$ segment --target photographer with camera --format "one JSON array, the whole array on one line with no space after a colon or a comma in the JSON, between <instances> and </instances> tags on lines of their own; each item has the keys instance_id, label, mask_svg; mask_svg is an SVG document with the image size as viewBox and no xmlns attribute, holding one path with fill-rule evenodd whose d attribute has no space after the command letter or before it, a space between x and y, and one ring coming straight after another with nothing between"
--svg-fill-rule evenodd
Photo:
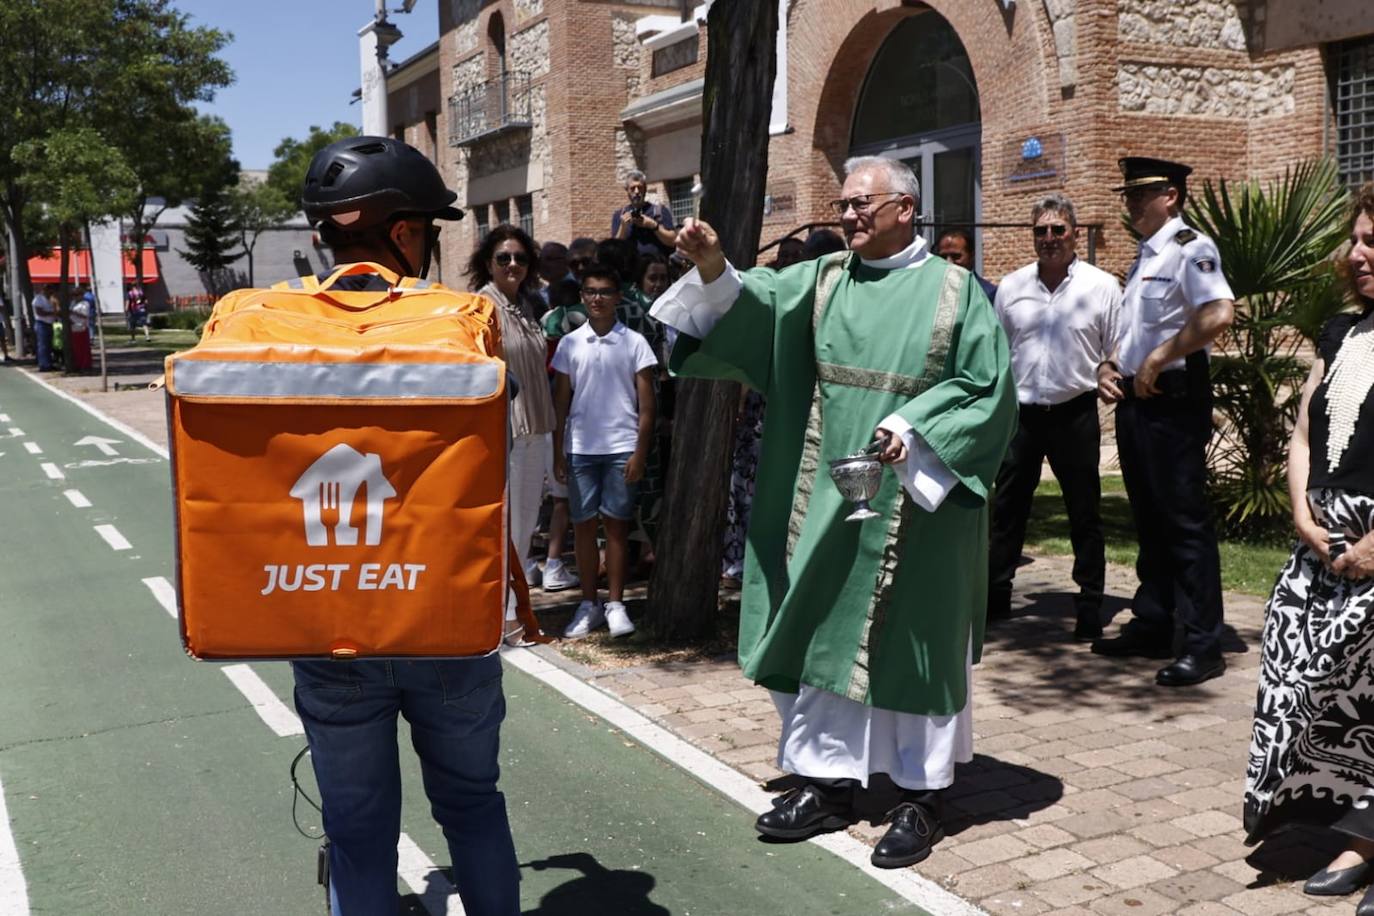
<instances>
[{"instance_id":1,"label":"photographer with camera","mask_svg":"<svg viewBox=\"0 0 1374 916\"><path fill-rule=\"evenodd\" d=\"M646 199L647 181L643 172L634 169L626 177L625 186L628 203L613 213L611 225L611 237L618 239L631 239L641 254L658 253L667 256L674 251L677 237L671 211L663 205L650 203Z\"/></svg>"}]
</instances>

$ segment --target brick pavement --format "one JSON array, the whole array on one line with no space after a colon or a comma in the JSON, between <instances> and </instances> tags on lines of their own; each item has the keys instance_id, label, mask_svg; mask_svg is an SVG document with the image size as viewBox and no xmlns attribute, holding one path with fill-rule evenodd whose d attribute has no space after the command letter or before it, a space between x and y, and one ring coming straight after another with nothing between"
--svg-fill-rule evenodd
<instances>
[{"instance_id":1,"label":"brick pavement","mask_svg":"<svg viewBox=\"0 0 1374 916\"><path fill-rule=\"evenodd\" d=\"M993 630L974 678L975 761L959 768L957 784L946 793L946 838L917 870L993 914L1243 916L1274 914L1349 914L1355 904L1348 898L1324 904L1300 894L1301 881L1327 860L1336 848L1329 836L1294 830L1254 850L1242 846L1239 814L1255 685L1262 600L1228 593L1228 673L1198 688L1169 690L1152 684L1159 661L1100 659L1072 639L1070 560L1038 557L1019 571L1013 617ZM781 776L774 763L778 729L768 693L742 678L732 658L597 670L581 665L576 645L538 651L728 764L761 781ZM98 379L46 377L158 441L165 442L161 391L98 392ZM1108 567L1108 610L1121 615L1134 582L1130 569ZM566 596L540 596L551 624L566 616ZM873 843L884 831L878 824L863 821L850 832ZM132 380L156 368L142 363L125 374Z\"/></svg>"}]
</instances>

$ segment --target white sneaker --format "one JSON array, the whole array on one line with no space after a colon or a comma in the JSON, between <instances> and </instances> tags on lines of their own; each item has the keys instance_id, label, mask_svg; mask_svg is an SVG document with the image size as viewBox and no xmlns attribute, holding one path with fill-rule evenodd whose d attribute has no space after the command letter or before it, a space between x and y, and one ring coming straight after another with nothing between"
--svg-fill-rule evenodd
<instances>
[{"instance_id":1,"label":"white sneaker","mask_svg":"<svg viewBox=\"0 0 1374 916\"><path fill-rule=\"evenodd\" d=\"M579 639L587 636L593 630L604 624L606 620L605 615L599 603L591 600L583 600L579 605L575 615L563 634L565 639Z\"/></svg>"},{"instance_id":2,"label":"white sneaker","mask_svg":"<svg viewBox=\"0 0 1374 916\"><path fill-rule=\"evenodd\" d=\"M607 601L604 607L604 615L608 624L610 635L615 638L632 634L636 628L629 618L624 603L617 601Z\"/></svg>"},{"instance_id":3,"label":"white sneaker","mask_svg":"<svg viewBox=\"0 0 1374 916\"><path fill-rule=\"evenodd\" d=\"M527 584L532 588L542 585L542 571L536 561L530 560L525 565L525 576Z\"/></svg>"},{"instance_id":4,"label":"white sneaker","mask_svg":"<svg viewBox=\"0 0 1374 916\"><path fill-rule=\"evenodd\" d=\"M545 566L542 579L544 592L557 592L580 586L580 580L577 574L560 561L556 560L548 560Z\"/></svg>"}]
</instances>

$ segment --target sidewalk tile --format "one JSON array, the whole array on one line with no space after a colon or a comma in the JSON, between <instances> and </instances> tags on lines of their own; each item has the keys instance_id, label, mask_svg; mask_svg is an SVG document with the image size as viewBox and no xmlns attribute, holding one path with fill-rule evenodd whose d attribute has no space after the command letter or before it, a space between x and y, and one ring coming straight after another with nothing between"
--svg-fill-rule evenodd
<instances>
[{"instance_id":1,"label":"sidewalk tile","mask_svg":"<svg viewBox=\"0 0 1374 916\"><path fill-rule=\"evenodd\" d=\"M1081 842L1071 847L1073 851L1079 853L1098 865L1105 865L1150 852L1152 848L1147 844L1126 834L1118 834Z\"/></svg>"},{"instance_id":2,"label":"sidewalk tile","mask_svg":"<svg viewBox=\"0 0 1374 916\"><path fill-rule=\"evenodd\" d=\"M1001 862L990 865L982 866L960 874L951 876L940 881L946 888L955 892L966 899L975 900L1013 888L1025 881L1024 876Z\"/></svg>"},{"instance_id":3,"label":"sidewalk tile","mask_svg":"<svg viewBox=\"0 0 1374 916\"><path fill-rule=\"evenodd\" d=\"M1178 906L1177 902L1146 888L1137 888L1106 897L1100 898L1089 904L1091 910L1103 916L1167 916L1172 916Z\"/></svg>"},{"instance_id":4,"label":"sidewalk tile","mask_svg":"<svg viewBox=\"0 0 1374 916\"><path fill-rule=\"evenodd\" d=\"M1175 875L1177 871L1149 855L1139 855L1091 870L1092 875L1119 888L1126 889L1136 888Z\"/></svg>"},{"instance_id":5,"label":"sidewalk tile","mask_svg":"<svg viewBox=\"0 0 1374 916\"><path fill-rule=\"evenodd\" d=\"M1066 848L1055 848L1047 851L1013 860L1010 864L1035 882L1041 882L1060 877L1089 868L1094 864L1091 860L1078 853Z\"/></svg>"},{"instance_id":6,"label":"sidewalk tile","mask_svg":"<svg viewBox=\"0 0 1374 916\"><path fill-rule=\"evenodd\" d=\"M1205 901L1193 904L1180 911L1179 916L1244 916L1233 909L1221 903L1213 901Z\"/></svg>"},{"instance_id":7,"label":"sidewalk tile","mask_svg":"<svg viewBox=\"0 0 1374 916\"><path fill-rule=\"evenodd\" d=\"M957 845L955 852L963 858L977 865L986 865L1004 862L1029 855L1034 851L1033 847L1011 836L1004 835Z\"/></svg>"},{"instance_id":8,"label":"sidewalk tile","mask_svg":"<svg viewBox=\"0 0 1374 916\"><path fill-rule=\"evenodd\" d=\"M1219 900L1244 890L1246 886L1212 871L1203 870L1180 874L1166 879L1153 882L1150 888L1161 894L1182 903L1204 900Z\"/></svg>"},{"instance_id":9,"label":"sidewalk tile","mask_svg":"<svg viewBox=\"0 0 1374 916\"><path fill-rule=\"evenodd\" d=\"M1197 814L1175 819L1171 823L1202 838L1236 832L1241 829L1241 821L1233 815L1224 813L1220 811L1206 811Z\"/></svg>"},{"instance_id":10,"label":"sidewalk tile","mask_svg":"<svg viewBox=\"0 0 1374 916\"><path fill-rule=\"evenodd\" d=\"M1307 904L1298 894L1297 899L1282 886L1272 886L1244 890L1224 898L1221 902L1249 916L1278 916L1303 909Z\"/></svg>"},{"instance_id":11,"label":"sidewalk tile","mask_svg":"<svg viewBox=\"0 0 1374 916\"><path fill-rule=\"evenodd\" d=\"M1129 776L1141 778L1164 775L1181 769L1180 765L1164 758L1151 758L1147 757L1125 761L1116 765L1115 769Z\"/></svg>"},{"instance_id":12,"label":"sidewalk tile","mask_svg":"<svg viewBox=\"0 0 1374 916\"><path fill-rule=\"evenodd\" d=\"M1062 907L1083 904L1116 891L1116 889L1106 883L1082 874L1073 874L1038 883L1032 889L1035 894L1051 906Z\"/></svg>"},{"instance_id":13,"label":"sidewalk tile","mask_svg":"<svg viewBox=\"0 0 1374 916\"><path fill-rule=\"evenodd\" d=\"M979 901L981 907L994 916L1039 916L1050 910L1050 905L1032 895L1027 890L1012 892L1005 892Z\"/></svg>"},{"instance_id":14,"label":"sidewalk tile","mask_svg":"<svg viewBox=\"0 0 1374 916\"><path fill-rule=\"evenodd\" d=\"M1044 849L1071 843L1075 840L1073 835L1052 824L1043 824L1019 830L1016 834L1017 838L1036 847Z\"/></svg>"}]
</instances>

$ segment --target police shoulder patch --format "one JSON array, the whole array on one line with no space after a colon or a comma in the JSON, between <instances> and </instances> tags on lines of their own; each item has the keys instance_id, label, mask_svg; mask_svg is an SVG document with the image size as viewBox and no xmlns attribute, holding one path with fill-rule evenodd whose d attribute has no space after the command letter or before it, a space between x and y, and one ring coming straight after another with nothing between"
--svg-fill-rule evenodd
<instances>
[{"instance_id":1,"label":"police shoulder patch","mask_svg":"<svg viewBox=\"0 0 1374 916\"><path fill-rule=\"evenodd\" d=\"M1179 244L1184 245L1195 240L1198 236L1196 232L1189 228L1184 228L1175 234L1174 238Z\"/></svg>"},{"instance_id":2,"label":"police shoulder patch","mask_svg":"<svg viewBox=\"0 0 1374 916\"><path fill-rule=\"evenodd\" d=\"M1216 272L1217 267L1216 261L1213 258L1207 257L1193 259L1193 263L1201 272L1206 273Z\"/></svg>"}]
</instances>

